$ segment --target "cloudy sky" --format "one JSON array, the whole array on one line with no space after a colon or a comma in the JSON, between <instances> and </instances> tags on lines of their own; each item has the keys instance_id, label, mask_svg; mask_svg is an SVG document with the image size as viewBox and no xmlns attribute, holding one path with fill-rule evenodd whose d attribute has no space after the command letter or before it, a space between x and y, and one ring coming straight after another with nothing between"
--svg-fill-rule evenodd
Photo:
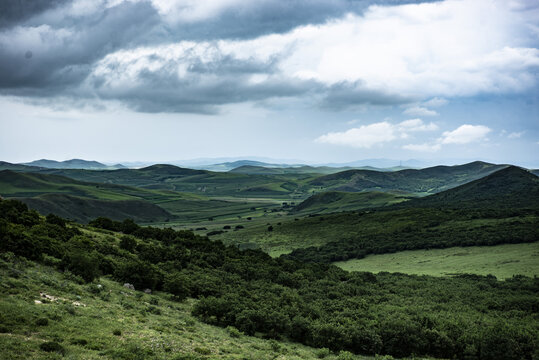
<instances>
[{"instance_id":1,"label":"cloudy sky","mask_svg":"<svg viewBox=\"0 0 539 360\"><path fill-rule=\"evenodd\" d=\"M447 0L443 1L367 0L6 0L0 2L0 160L19 162L43 158L62 160L76 157L107 162L126 161L167 161L207 157L261 157L300 160L312 163L343 162L369 158L420 159L443 164L477 159L539 167L539 0Z\"/></svg>"}]
</instances>

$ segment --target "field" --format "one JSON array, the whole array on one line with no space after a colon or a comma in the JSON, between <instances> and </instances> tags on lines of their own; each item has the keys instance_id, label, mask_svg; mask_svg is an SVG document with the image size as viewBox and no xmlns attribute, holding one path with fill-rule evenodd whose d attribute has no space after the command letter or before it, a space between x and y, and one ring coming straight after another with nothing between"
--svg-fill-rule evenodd
<instances>
[{"instance_id":1,"label":"field","mask_svg":"<svg viewBox=\"0 0 539 360\"><path fill-rule=\"evenodd\" d=\"M508 244L493 246L456 247L444 249L438 249L406 251L390 254L370 255L362 259L356 259L333 263L346 271L365 271L377 273L383 271L421 275L444 276L465 273L483 275L493 275L500 279L510 278L514 275L539 276L539 241L528 244Z\"/></svg>"}]
</instances>

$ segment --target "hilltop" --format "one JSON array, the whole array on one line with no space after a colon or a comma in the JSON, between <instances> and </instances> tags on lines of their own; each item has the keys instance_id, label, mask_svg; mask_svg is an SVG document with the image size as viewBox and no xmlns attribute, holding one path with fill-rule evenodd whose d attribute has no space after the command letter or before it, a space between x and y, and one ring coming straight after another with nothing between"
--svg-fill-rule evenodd
<instances>
[{"instance_id":1,"label":"hilltop","mask_svg":"<svg viewBox=\"0 0 539 360\"><path fill-rule=\"evenodd\" d=\"M421 169L408 169L391 172L384 172L365 170L350 170L324 176L313 179L310 184L321 188L339 191L367 191L371 190L378 191L397 190L421 194L429 194L442 191L488 175L507 166L508 165L498 165L477 161L468 164L453 166L438 166Z\"/></svg>"},{"instance_id":2,"label":"hilltop","mask_svg":"<svg viewBox=\"0 0 539 360\"><path fill-rule=\"evenodd\" d=\"M123 164L117 164L110 166L104 164L96 161L91 161L80 159L74 159L62 161L58 161L46 159L41 159L26 163L19 164L22 165L40 167L44 168L59 169L113 169L124 168Z\"/></svg>"},{"instance_id":3,"label":"hilltop","mask_svg":"<svg viewBox=\"0 0 539 360\"><path fill-rule=\"evenodd\" d=\"M539 177L533 174L529 171L515 166L509 166L485 177L445 191L422 198L414 200L402 205L406 207L423 206L468 207L491 207L496 208L500 207L513 208L532 207L536 208L539 207Z\"/></svg>"}]
</instances>

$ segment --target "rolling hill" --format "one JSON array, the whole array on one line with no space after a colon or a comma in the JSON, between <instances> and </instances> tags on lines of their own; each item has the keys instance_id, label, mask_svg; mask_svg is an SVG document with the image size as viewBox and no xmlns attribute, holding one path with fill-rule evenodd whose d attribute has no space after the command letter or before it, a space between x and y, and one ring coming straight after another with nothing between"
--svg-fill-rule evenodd
<instances>
[{"instance_id":1,"label":"rolling hill","mask_svg":"<svg viewBox=\"0 0 539 360\"><path fill-rule=\"evenodd\" d=\"M102 216L119 221L129 218L137 222L160 222L167 221L174 216L162 208L147 201L141 200L101 200L91 199L63 194L45 194L34 197L28 197L16 198L42 214L47 214L52 213L59 216L85 223Z\"/></svg>"},{"instance_id":2,"label":"rolling hill","mask_svg":"<svg viewBox=\"0 0 539 360\"><path fill-rule=\"evenodd\" d=\"M417 249L532 242L539 240L539 198L537 194L537 178L527 171L514 167L508 167L479 180L433 195L383 207L314 216L289 218L266 223L246 229L237 235L223 234L215 238L225 242L251 247L259 247L273 254L293 251L292 257L299 260L329 262L361 257L373 253L383 253ZM310 200L301 207L311 204L320 210L336 196L330 192L327 201L322 193Z\"/></svg>"},{"instance_id":3,"label":"rolling hill","mask_svg":"<svg viewBox=\"0 0 539 360\"><path fill-rule=\"evenodd\" d=\"M402 204L403 207L433 206L442 207L492 207L521 208L530 207L537 208L539 205L539 177L524 169L513 166L509 166L485 177L445 191L425 197L413 200L406 204Z\"/></svg>"},{"instance_id":4,"label":"rolling hill","mask_svg":"<svg viewBox=\"0 0 539 360\"><path fill-rule=\"evenodd\" d=\"M386 192L370 192L352 193L332 191L328 191L313 195L296 206L292 212L296 214L314 213L319 214L343 211L347 211L379 207L402 202L410 199L410 195L402 194L394 194Z\"/></svg>"},{"instance_id":5,"label":"rolling hill","mask_svg":"<svg viewBox=\"0 0 539 360\"><path fill-rule=\"evenodd\" d=\"M324 189L353 192L362 191L378 191L397 190L421 194L430 194L442 191L472 181L490 174L507 166L508 165L497 165L477 161L467 164L455 166L439 166L421 169L409 169L392 172L384 172L364 170L351 170L319 177L310 181L310 185Z\"/></svg>"},{"instance_id":6,"label":"rolling hill","mask_svg":"<svg viewBox=\"0 0 539 360\"><path fill-rule=\"evenodd\" d=\"M216 217L234 217L247 214L251 208L270 207L274 205L255 201L228 201L220 199L213 199L200 195L182 193L168 190L143 188L107 183L93 183L76 180L62 176L44 173L18 172L3 169L0 173L0 195L7 198L17 198L44 214L53 213L82 222L87 222L93 217L104 215L119 220L128 217L141 222L163 222L170 220L187 222L203 220ZM145 171L151 171L154 179L156 171L166 176L171 173L196 172L196 170L183 169L172 166L158 166ZM125 170L118 170L110 172L121 172Z\"/></svg>"}]
</instances>

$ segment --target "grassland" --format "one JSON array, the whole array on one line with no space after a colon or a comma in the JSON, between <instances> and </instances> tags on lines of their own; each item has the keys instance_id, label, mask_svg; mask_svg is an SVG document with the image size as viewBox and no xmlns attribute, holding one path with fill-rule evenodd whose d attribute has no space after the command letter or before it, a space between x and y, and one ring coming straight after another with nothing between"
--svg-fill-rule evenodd
<instances>
[{"instance_id":1,"label":"grassland","mask_svg":"<svg viewBox=\"0 0 539 360\"><path fill-rule=\"evenodd\" d=\"M167 293L147 294L126 289L119 284L106 278L84 285L76 282L69 273L63 274L49 267L22 260L6 259L5 253L0 263L0 346L2 350L0 358L13 360L42 359L169 359L184 360L213 359L313 359L323 355L328 359L368 359L348 353L340 355L294 343L257 338L243 335L234 329L224 329L202 323L190 314L196 300L191 299L180 303L172 300ZM39 347L48 342L59 343L61 350L50 352L44 351Z\"/></svg>"},{"instance_id":2,"label":"grassland","mask_svg":"<svg viewBox=\"0 0 539 360\"><path fill-rule=\"evenodd\" d=\"M468 273L482 275L493 275L500 279L507 279L514 275L539 276L539 242L525 244L508 244L493 246L456 247L443 249L404 251L392 254L370 255L362 259L356 259L333 263L346 271L365 271L377 273L383 271L422 275L443 276Z\"/></svg>"}]
</instances>

